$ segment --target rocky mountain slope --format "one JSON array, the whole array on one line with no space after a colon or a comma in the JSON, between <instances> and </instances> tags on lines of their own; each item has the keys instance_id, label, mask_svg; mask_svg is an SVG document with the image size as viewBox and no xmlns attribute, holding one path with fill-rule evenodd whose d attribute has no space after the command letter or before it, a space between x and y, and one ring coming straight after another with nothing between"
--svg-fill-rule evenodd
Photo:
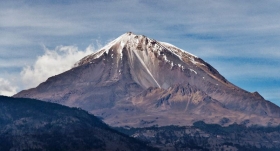
<instances>
[{"instance_id":1,"label":"rocky mountain slope","mask_svg":"<svg viewBox=\"0 0 280 151\"><path fill-rule=\"evenodd\" d=\"M74 151L81 150L85 151L110 150L128 150L126 151L135 150L156 150L147 146L143 143L113 130L99 119L83 110L76 108L71 108L56 104L36 100L15 98L0 96L0 151L10 151L37 150L44 151L42 150L53 151L57 150L62 151Z\"/></svg>"},{"instance_id":2,"label":"rocky mountain slope","mask_svg":"<svg viewBox=\"0 0 280 151\"><path fill-rule=\"evenodd\" d=\"M232 84L228 81L215 69L210 65L201 59L191 54L168 43L160 42L142 35L136 35L130 32L124 34L96 52L82 59L70 70L50 78L35 88L19 92L14 97L34 98L50 102L54 102L73 107L79 107L103 118L106 123L113 126L121 126L144 127L156 125L160 126L173 125L191 125L196 121L204 121L207 123L212 123L223 124L224 126L235 123L245 123L248 125L279 125L280 121L280 108L272 103L266 100L256 92L252 93L246 91Z\"/></svg>"}]
</instances>

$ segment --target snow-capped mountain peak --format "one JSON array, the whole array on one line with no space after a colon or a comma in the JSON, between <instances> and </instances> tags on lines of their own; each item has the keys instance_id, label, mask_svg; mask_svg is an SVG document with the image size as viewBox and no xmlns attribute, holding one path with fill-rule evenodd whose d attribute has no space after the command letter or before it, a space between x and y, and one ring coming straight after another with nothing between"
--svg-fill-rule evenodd
<instances>
[{"instance_id":1,"label":"snow-capped mountain peak","mask_svg":"<svg viewBox=\"0 0 280 151\"><path fill-rule=\"evenodd\" d=\"M135 51L139 50L139 48L143 48L140 46L146 45L146 46L149 50L153 52L157 52L160 55L166 55L163 50L168 51L173 55L176 56L182 61L182 57L185 57L195 64L200 62L194 61L199 58L198 57L175 46L171 44L164 42L159 42L153 39L147 37L143 35L136 35L131 32L127 32L106 45L100 49L96 52L88 56L87 56L75 64L74 67L88 63L92 61L90 60L96 59L103 55L104 53L109 54L110 52L108 51L114 51L116 54L121 56L122 59L122 55L124 48L131 49Z\"/></svg>"},{"instance_id":2,"label":"snow-capped mountain peak","mask_svg":"<svg viewBox=\"0 0 280 151\"><path fill-rule=\"evenodd\" d=\"M181 49L171 44L164 42L159 42L153 39L147 37L143 35L136 35L130 32L128 32L120 36L105 46L95 53L85 57L76 63L74 67L76 67L97 62L100 60L105 63L110 62L112 68L114 68L112 75L116 75L114 77L118 79L120 78L123 64L127 63L131 69L131 74L133 75L133 79L144 88L153 87L165 88L166 89L176 83L180 83L185 80L168 78L168 79L161 77L160 72L164 71L170 73L167 70L178 70L178 72L184 73L187 69L189 76L195 76L198 78L205 79L205 77L211 77L210 82L213 78L219 81L218 84L227 84L228 86L235 87L230 84L213 68L208 64L201 59L196 56ZM123 59L124 53L126 59ZM171 74L175 74L172 71ZM216 84L217 82L212 82Z\"/></svg>"},{"instance_id":3,"label":"snow-capped mountain peak","mask_svg":"<svg viewBox=\"0 0 280 151\"><path fill-rule=\"evenodd\" d=\"M228 119L228 124L245 122L247 123L264 125L268 124L276 125L280 123L280 109L276 106L255 93L250 93L230 83L213 67L198 57L187 52L168 43L160 42L142 35L137 35L129 32L122 35L102 48L97 52L81 59L72 69L61 74L50 78L36 88L20 92L14 97L29 97L59 103L70 106L80 107L104 118L107 123L114 126L126 125L131 126L144 126L157 124L160 125L191 125L194 121L199 120L214 123L218 123L223 119ZM148 122L139 123L139 119Z\"/></svg>"}]
</instances>

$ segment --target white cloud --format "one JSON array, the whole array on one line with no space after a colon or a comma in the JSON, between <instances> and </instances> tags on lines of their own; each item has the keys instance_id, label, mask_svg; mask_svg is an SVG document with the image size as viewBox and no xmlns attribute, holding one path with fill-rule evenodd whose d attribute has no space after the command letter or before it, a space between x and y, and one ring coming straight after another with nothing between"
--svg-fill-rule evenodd
<instances>
[{"instance_id":1,"label":"white cloud","mask_svg":"<svg viewBox=\"0 0 280 151\"><path fill-rule=\"evenodd\" d=\"M0 78L0 95L10 96L16 93L17 87L13 85L7 80Z\"/></svg>"},{"instance_id":2,"label":"white cloud","mask_svg":"<svg viewBox=\"0 0 280 151\"><path fill-rule=\"evenodd\" d=\"M85 56L90 54L94 52L94 48L92 44L83 51L74 46L59 46L52 50L45 48L45 52L46 53L41 56L39 56L33 66L25 66L21 72L22 82L26 89L27 88L34 87L38 85L40 83L44 81L49 77L63 72L67 70L71 69L76 62Z\"/></svg>"}]
</instances>

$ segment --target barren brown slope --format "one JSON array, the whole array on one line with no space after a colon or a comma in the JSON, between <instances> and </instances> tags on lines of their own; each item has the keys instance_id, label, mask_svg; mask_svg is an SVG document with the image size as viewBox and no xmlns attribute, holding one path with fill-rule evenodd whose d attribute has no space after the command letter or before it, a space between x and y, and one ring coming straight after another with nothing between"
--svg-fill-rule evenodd
<instances>
[{"instance_id":1,"label":"barren brown slope","mask_svg":"<svg viewBox=\"0 0 280 151\"><path fill-rule=\"evenodd\" d=\"M227 118L228 124L236 122L241 123L245 121L249 124L270 125L279 125L280 110L279 107L270 102L263 99L259 94L248 92L237 87L229 82L215 69L203 60L172 45L151 39L142 35L135 35L131 33L126 33L107 45L99 51L82 59L72 69L61 74L50 78L45 82L35 88L22 91L13 97L25 97L34 98L66 105L80 107L104 118L104 121L114 126L122 126L126 125L131 126L170 125L174 124L179 125L189 125L198 120L202 120L213 123L219 123L222 119Z\"/></svg>"}]
</instances>

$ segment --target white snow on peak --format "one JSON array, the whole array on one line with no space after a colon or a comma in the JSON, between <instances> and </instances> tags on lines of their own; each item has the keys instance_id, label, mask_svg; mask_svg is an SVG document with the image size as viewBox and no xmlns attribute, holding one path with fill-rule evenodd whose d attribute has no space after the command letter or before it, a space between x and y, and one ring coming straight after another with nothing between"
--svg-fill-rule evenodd
<instances>
[{"instance_id":1,"label":"white snow on peak","mask_svg":"<svg viewBox=\"0 0 280 151\"><path fill-rule=\"evenodd\" d=\"M169 48L176 48L172 50L176 52L174 53L179 53L178 50L181 50L182 52L192 56L196 58L198 58L198 57L186 51L171 44L166 42L160 42L161 44Z\"/></svg>"},{"instance_id":2,"label":"white snow on peak","mask_svg":"<svg viewBox=\"0 0 280 151\"><path fill-rule=\"evenodd\" d=\"M123 56L123 48L125 47L136 50L139 45L140 39L143 38L147 38L149 47L150 46L152 46L152 50L153 52L157 51L158 55L162 56L164 60L170 64L172 67L175 63L174 61L174 63L170 60L168 58L162 51L165 50L169 51L175 56L182 61L184 61L182 57L187 55L190 61L194 64L203 64L195 60L196 56L181 49L171 44L164 42L159 42L155 40L142 35L136 35L130 32L128 32L120 36L103 47L96 52L90 55L85 57L77 63L76 62L75 66L89 62L91 60L96 59L100 57L105 53L108 54L112 52L109 52L112 47L113 46L117 44L119 48L114 48L115 49L110 51L117 51L118 54L119 55L115 56L111 53L111 58L116 57L121 60ZM181 64L177 65L181 68Z\"/></svg>"},{"instance_id":3,"label":"white snow on peak","mask_svg":"<svg viewBox=\"0 0 280 151\"><path fill-rule=\"evenodd\" d=\"M126 43L129 39L131 35L134 35L131 33L125 33L114 40L107 44L103 47L101 48L96 52L92 54L85 57L76 63L75 63L74 67L76 67L80 64L84 62L87 62L87 60L97 59L97 58L101 57L104 53L109 54L109 51L112 46L119 42L120 42L120 46L123 48L119 49L120 59L122 59L122 50ZM112 58L114 57L112 56L111 56Z\"/></svg>"},{"instance_id":4,"label":"white snow on peak","mask_svg":"<svg viewBox=\"0 0 280 151\"><path fill-rule=\"evenodd\" d=\"M124 47L125 44L124 41L121 41L121 47Z\"/></svg>"},{"instance_id":5,"label":"white snow on peak","mask_svg":"<svg viewBox=\"0 0 280 151\"><path fill-rule=\"evenodd\" d=\"M104 49L108 55L108 53L110 48L115 44L121 39L123 38L121 37L123 37L127 34L124 34L120 36L111 42L100 49L99 51L102 51ZM93 55L94 55L94 54L93 53Z\"/></svg>"},{"instance_id":6,"label":"white snow on peak","mask_svg":"<svg viewBox=\"0 0 280 151\"><path fill-rule=\"evenodd\" d=\"M195 60L195 59L199 58L198 57L188 52L173 45L165 42L160 42L160 43L164 48L168 50L174 54L178 57L183 61L181 57L186 55L184 55L185 53L188 57L191 63L192 62L194 64L204 65L205 66L204 64Z\"/></svg>"},{"instance_id":7,"label":"white snow on peak","mask_svg":"<svg viewBox=\"0 0 280 151\"><path fill-rule=\"evenodd\" d=\"M194 64L200 63L199 62L195 61L193 57L189 57L190 61Z\"/></svg>"},{"instance_id":8,"label":"white snow on peak","mask_svg":"<svg viewBox=\"0 0 280 151\"><path fill-rule=\"evenodd\" d=\"M161 43L163 42L159 42L155 40L150 40L155 42L159 45L156 45L157 49L159 49L161 52L163 48L169 51L173 54L177 56L181 61L182 59L180 55L178 55L178 51L173 51L175 50L165 47L167 46Z\"/></svg>"},{"instance_id":9,"label":"white snow on peak","mask_svg":"<svg viewBox=\"0 0 280 151\"><path fill-rule=\"evenodd\" d=\"M198 57L188 52L173 45L165 42L160 42L161 45L174 54L180 58L181 61L183 59L180 57L185 55L183 54L187 54L188 57L191 63L192 62L193 64L197 64L205 66L206 65L202 63L195 60L198 58Z\"/></svg>"}]
</instances>

